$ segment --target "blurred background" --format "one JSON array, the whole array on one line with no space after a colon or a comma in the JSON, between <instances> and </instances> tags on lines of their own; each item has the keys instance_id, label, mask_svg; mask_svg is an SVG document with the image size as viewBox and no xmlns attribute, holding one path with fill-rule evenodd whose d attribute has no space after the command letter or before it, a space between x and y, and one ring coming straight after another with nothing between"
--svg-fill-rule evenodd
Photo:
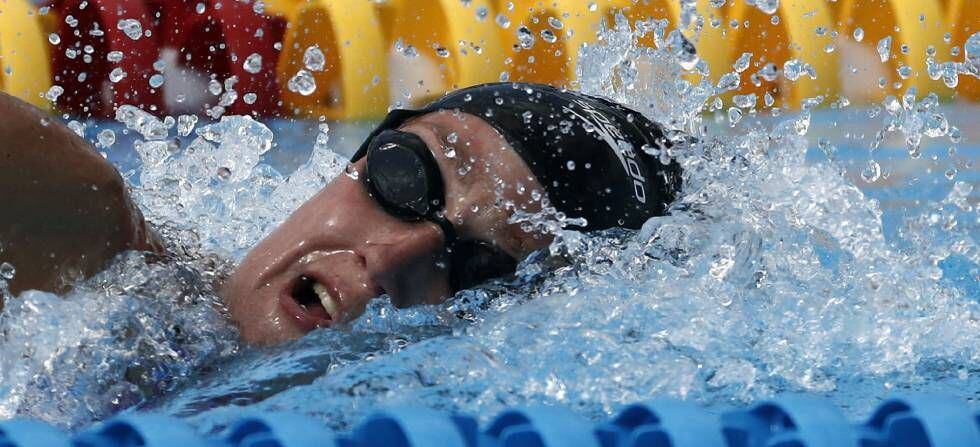
<instances>
[{"instance_id":1,"label":"blurred background","mask_svg":"<svg viewBox=\"0 0 980 447\"><path fill-rule=\"evenodd\" d=\"M413 105L457 87L504 80L541 82L575 88L578 49L595 42L597 30L620 13L633 24L651 28L644 45L669 45L669 31L680 28L701 58L690 67L692 80L705 77L716 83L734 66L740 77L728 96L755 94L760 107L798 108L804 99L824 95L824 106L843 96L852 104L870 104L915 87L920 96L933 91L946 100L974 102L980 99L976 49L969 55L968 38L978 31L980 12L967 0L550 0L72 0L50 1L3 0L0 4L0 88L37 105L81 117L112 117L117 106L129 103L161 115L187 113L216 116L222 113L355 120L381 117L391 105Z\"/></svg>"}]
</instances>

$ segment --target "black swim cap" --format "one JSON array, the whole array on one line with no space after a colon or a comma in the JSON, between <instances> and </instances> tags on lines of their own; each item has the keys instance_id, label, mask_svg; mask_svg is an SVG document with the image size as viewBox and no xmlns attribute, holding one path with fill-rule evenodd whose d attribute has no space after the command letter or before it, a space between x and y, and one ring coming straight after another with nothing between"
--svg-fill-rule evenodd
<instances>
[{"instance_id":1,"label":"black swim cap","mask_svg":"<svg viewBox=\"0 0 980 447\"><path fill-rule=\"evenodd\" d=\"M372 133L354 156L354 162L364 156L371 140L385 130L397 128L410 118L441 110L458 110L481 118L501 133L527 164L544 188L552 205L570 218L586 218L587 226L575 228L587 231L614 227L639 228L648 218L664 214L669 203L673 201L681 184L681 168L676 162L662 163L659 158L647 153L644 148L664 149L670 146L662 127L634 111L611 101L545 85L518 83L493 83L466 88L451 93L419 110L394 109Z\"/></svg>"}]
</instances>

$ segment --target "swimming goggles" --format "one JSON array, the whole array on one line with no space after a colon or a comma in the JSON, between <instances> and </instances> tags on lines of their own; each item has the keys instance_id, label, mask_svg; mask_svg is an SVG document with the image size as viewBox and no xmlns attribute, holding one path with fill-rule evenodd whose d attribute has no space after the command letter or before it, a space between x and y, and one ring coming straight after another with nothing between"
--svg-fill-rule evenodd
<instances>
[{"instance_id":1,"label":"swimming goggles","mask_svg":"<svg viewBox=\"0 0 980 447\"><path fill-rule=\"evenodd\" d=\"M515 259L489 242L477 240L460 240L453 226L445 217L445 185L437 163L429 148L420 137L412 133L389 129L378 134L368 145L365 178L369 193L386 212L397 218L410 221L429 221L438 225L443 233L448 259L450 285L453 292L472 287L493 278L505 276L514 272L518 263Z\"/></svg>"}]
</instances>

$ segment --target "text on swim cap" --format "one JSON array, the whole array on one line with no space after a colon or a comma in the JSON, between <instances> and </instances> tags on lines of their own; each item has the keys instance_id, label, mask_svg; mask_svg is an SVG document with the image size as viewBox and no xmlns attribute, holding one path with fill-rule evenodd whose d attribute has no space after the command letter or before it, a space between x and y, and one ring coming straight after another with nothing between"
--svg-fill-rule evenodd
<instances>
[{"instance_id":1,"label":"text on swim cap","mask_svg":"<svg viewBox=\"0 0 980 447\"><path fill-rule=\"evenodd\" d=\"M580 107L587 117L570 108L564 108L567 112L592 125L593 129L609 146L622 164L624 169L628 174L632 182L634 196L636 200L642 204L646 203L645 179L642 174L639 164L636 160L636 154L628 140L624 136L616 124L610 121L608 117L585 102L577 98L572 101Z\"/></svg>"}]
</instances>

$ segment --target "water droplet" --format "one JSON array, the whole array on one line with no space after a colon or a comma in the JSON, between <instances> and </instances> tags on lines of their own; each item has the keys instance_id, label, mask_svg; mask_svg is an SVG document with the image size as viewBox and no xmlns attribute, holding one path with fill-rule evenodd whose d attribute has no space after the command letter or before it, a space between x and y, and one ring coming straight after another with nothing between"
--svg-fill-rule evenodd
<instances>
[{"instance_id":1,"label":"water droplet","mask_svg":"<svg viewBox=\"0 0 980 447\"><path fill-rule=\"evenodd\" d=\"M61 43L61 39L59 35L55 33L51 33L48 37L49 43L53 45L57 45Z\"/></svg>"},{"instance_id":2,"label":"water droplet","mask_svg":"<svg viewBox=\"0 0 980 447\"><path fill-rule=\"evenodd\" d=\"M902 80L907 79L912 76L912 69L910 66L906 65L901 65L897 70L898 73Z\"/></svg>"},{"instance_id":3,"label":"water droplet","mask_svg":"<svg viewBox=\"0 0 980 447\"><path fill-rule=\"evenodd\" d=\"M563 22L561 21L557 18L552 16L548 18L548 22L551 27L555 29L562 29L564 26Z\"/></svg>"},{"instance_id":4,"label":"water droplet","mask_svg":"<svg viewBox=\"0 0 980 447\"><path fill-rule=\"evenodd\" d=\"M58 97L59 97L64 93L64 89L58 85L52 85L46 93L45 98L53 102L57 101Z\"/></svg>"},{"instance_id":5,"label":"water droplet","mask_svg":"<svg viewBox=\"0 0 980 447\"><path fill-rule=\"evenodd\" d=\"M115 120L121 123L125 124L126 128L138 132L144 139L149 140L159 141L166 138L170 129L155 116L137 107L130 105L122 105L115 110Z\"/></svg>"},{"instance_id":6,"label":"water droplet","mask_svg":"<svg viewBox=\"0 0 980 447\"><path fill-rule=\"evenodd\" d=\"M750 65L751 60L753 53L745 52L738 58L733 66L736 72L741 73L745 71Z\"/></svg>"},{"instance_id":7,"label":"water droplet","mask_svg":"<svg viewBox=\"0 0 980 447\"><path fill-rule=\"evenodd\" d=\"M458 134L455 132L450 132L447 136L447 142L451 144L455 144L458 140Z\"/></svg>"},{"instance_id":8,"label":"water droplet","mask_svg":"<svg viewBox=\"0 0 980 447\"><path fill-rule=\"evenodd\" d=\"M881 168L879 164L874 160L869 160L867 166L862 170L861 175L865 182L870 183L874 183L880 178L881 174Z\"/></svg>"},{"instance_id":9,"label":"water droplet","mask_svg":"<svg viewBox=\"0 0 980 447\"><path fill-rule=\"evenodd\" d=\"M760 69L758 73L759 77L769 82L775 81L778 77L779 71L778 66L774 63L768 63Z\"/></svg>"},{"instance_id":10,"label":"water droplet","mask_svg":"<svg viewBox=\"0 0 980 447\"><path fill-rule=\"evenodd\" d=\"M107 54L107 61L114 63L120 62L123 58L123 53L120 51L112 51Z\"/></svg>"},{"instance_id":11,"label":"water droplet","mask_svg":"<svg viewBox=\"0 0 980 447\"><path fill-rule=\"evenodd\" d=\"M203 2L201 3L197 3L195 7L195 11L199 14L203 14L205 11L206 6Z\"/></svg>"},{"instance_id":12,"label":"water droplet","mask_svg":"<svg viewBox=\"0 0 980 447\"><path fill-rule=\"evenodd\" d=\"M557 40L557 36L549 29L544 29L542 30L541 30L540 34L543 40L549 43L555 43Z\"/></svg>"},{"instance_id":13,"label":"water droplet","mask_svg":"<svg viewBox=\"0 0 980 447\"><path fill-rule=\"evenodd\" d=\"M689 71L694 69L700 60L695 47L681 32L675 29L670 32L667 39L667 48L677 60L679 65L685 70Z\"/></svg>"},{"instance_id":14,"label":"water droplet","mask_svg":"<svg viewBox=\"0 0 980 447\"><path fill-rule=\"evenodd\" d=\"M232 172L230 171L232 170L227 167L219 167L216 173L219 178L223 180L226 180L231 177Z\"/></svg>"},{"instance_id":15,"label":"water droplet","mask_svg":"<svg viewBox=\"0 0 980 447\"><path fill-rule=\"evenodd\" d=\"M951 142L955 144L959 144L962 140L962 133L959 128L955 126L951 126L948 133Z\"/></svg>"},{"instance_id":16,"label":"water droplet","mask_svg":"<svg viewBox=\"0 0 980 447\"><path fill-rule=\"evenodd\" d=\"M532 48L535 42L535 38L531 30L525 26L521 25L523 26L518 27L516 31L520 48L527 50Z\"/></svg>"},{"instance_id":17,"label":"water droplet","mask_svg":"<svg viewBox=\"0 0 980 447\"><path fill-rule=\"evenodd\" d=\"M738 88L740 84L740 78L738 74L734 73L727 73L722 76L717 85L718 90L723 92L728 91L734 90Z\"/></svg>"},{"instance_id":18,"label":"water droplet","mask_svg":"<svg viewBox=\"0 0 980 447\"><path fill-rule=\"evenodd\" d=\"M572 171L574 171L576 167L576 165L574 161L573 160L569 160L566 162L566 166L567 170Z\"/></svg>"},{"instance_id":19,"label":"water droplet","mask_svg":"<svg viewBox=\"0 0 980 447\"><path fill-rule=\"evenodd\" d=\"M308 70L315 71L322 71L325 67L325 56L322 50L318 46L314 45L309 47L305 50L303 59L304 65Z\"/></svg>"},{"instance_id":20,"label":"water droplet","mask_svg":"<svg viewBox=\"0 0 980 447\"><path fill-rule=\"evenodd\" d=\"M406 45L400 37L395 43L395 47L396 51L404 56L408 57L413 58L418 56L418 51L413 45L409 44Z\"/></svg>"},{"instance_id":21,"label":"water droplet","mask_svg":"<svg viewBox=\"0 0 980 447\"><path fill-rule=\"evenodd\" d=\"M741 120L743 116L743 112L739 108L735 107L731 107L728 111L728 119L731 126L733 127Z\"/></svg>"},{"instance_id":22,"label":"water droplet","mask_svg":"<svg viewBox=\"0 0 980 447\"><path fill-rule=\"evenodd\" d=\"M97 140L100 147L105 148L111 147L116 141L116 136L114 132L110 129L104 129L97 134Z\"/></svg>"},{"instance_id":23,"label":"water droplet","mask_svg":"<svg viewBox=\"0 0 980 447\"><path fill-rule=\"evenodd\" d=\"M85 131L87 126L84 124L76 120L72 120L67 123L67 127L80 137L85 138Z\"/></svg>"},{"instance_id":24,"label":"water droplet","mask_svg":"<svg viewBox=\"0 0 980 447\"><path fill-rule=\"evenodd\" d=\"M808 110L816 107L820 105L825 99L825 95L819 95L815 97L806 98L801 101L801 108L804 110Z\"/></svg>"},{"instance_id":25,"label":"water droplet","mask_svg":"<svg viewBox=\"0 0 980 447\"><path fill-rule=\"evenodd\" d=\"M11 264L7 262L3 262L0 266L0 277L1 277L8 281L13 279L16 273L15 267Z\"/></svg>"},{"instance_id":26,"label":"water droplet","mask_svg":"<svg viewBox=\"0 0 980 447\"><path fill-rule=\"evenodd\" d=\"M254 93L248 93L243 96L243 101L247 104L251 105L255 103L257 99L257 95Z\"/></svg>"},{"instance_id":27,"label":"water droplet","mask_svg":"<svg viewBox=\"0 0 980 447\"><path fill-rule=\"evenodd\" d=\"M890 57L891 52L892 40L892 36L888 36L878 41L876 48L880 58L881 62L887 62Z\"/></svg>"},{"instance_id":28,"label":"water droplet","mask_svg":"<svg viewBox=\"0 0 980 447\"><path fill-rule=\"evenodd\" d=\"M918 145L916 141L911 141L907 139L908 148L908 153L911 159L919 159L922 154L921 150L921 146Z\"/></svg>"},{"instance_id":29,"label":"water droplet","mask_svg":"<svg viewBox=\"0 0 980 447\"><path fill-rule=\"evenodd\" d=\"M971 74L976 77L980 77L980 30L970 36L967 40L964 45L966 72Z\"/></svg>"},{"instance_id":30,"label":"water droplet","mask_svg":"<svg viewBox=\"0 0 980 447\"><path fill-rule=\"evenodd\" d=\"M109 80L113 83L117 83L128 75L122 68L117 67L112 70L109 75Z\"/></svg>"},{"instance_id":31,"label":"water droplet","mask_svg":"<svg viewBox=\"0 0 980 447\"><path fill-rule=\"evenodd\" d=\"M260 72L262 68L262 64L263 60L261 55L257 53L253 53L246 58L243 64L243 67L245 71L252 74L256 74Z\"/></svg>"},{"instance_id":32,"label":"water droplet","mask_svg":"<svg viewBox=\"0 0 980 447\"><path fill-rule=\"evenodd\" d=\"M803 73L803 64L800 60L796 59L792 59L784 62L783 72L784 76L787 80L794 81L798 80Z\"/></svg>"},{"instance_id":33,"label":"water droplet","mask_svg":"<svg viewBox=\"0 0 980 447\"><path fill-rule=\"evenodd\" d=\"M128 37L133 40L138 40L142 37L143 33L142 25L138 20L134 19L122 19L117 22L117 29L122 30L126 35Z\"/></svg>"},{"instance_id":34,"label":"water droplet","mask_svg":"<svg viewBox=\"0 0 980 447\"><path fill-rule=\"evenodd\" d=\"M209 81L208 87L208 91L213 95L220 95L222 91L222 84L218 81L213 79Z\"/></svg>"},{"instance_id":35,"label":"water droplet","mask_svg":"<svg viewBox=\"0 0 980 447\"><path fill-rule=\"evenodd\" d=\"M195 115L182 115L177 117L177 131L179 136L188 136L191 132L195 126L198 121L198 117Z\"/></svg>"},{"instance_id":36,"label":"water droplet","mask_svg":"<svg viewBox=\"0 0 980 447\"><path fill-rule=\"evenodd\" d=\"M767 14L774 14L779 8L780 0L756 0L755 3L756 7L762 11Z\"/></svg>"},{"instance_id":37,"label":"water droplet","mask_svg":"<svg viewBox=\"0 0 980 447\"><path fill-rule=\"evenodd\" d=\"M596 2L590 2L588 5L588 9L590 12L594 12L597 10L598 6Z\"/></svg>"},{"instance_id":38,"label":"water droplet","mask_svg":"<svg viewBox=\"0 0 980 447\"><path fill-rule=\"evenodd\" d=\"M859 27L858 27L854 29L853 33L853 37L856 42L860 42L863 41L864 36L864 32L863 28Z\"/></svg>"},{"instance_id":39,"label":"water droplet","mask_svg":"<svg viewBox=\"0 0 980 447\"><path fill-rule=\"evenodd\" d=\"M161 74L155 74L149 78L149 85L153 88L157 88L161 87L164 83L164 76Z\"/></svg>"},{"instance_id":40,"label":"water droplet","mask_svg":"<svg viewBox=\"0 0 980 447\"><path fill-rule=\"evenodd\" d=\"M949 180L953 180L956 176L958 172L956 168L954 167L950 167L950 168L946 170L944 174L947 179Z\"/></svg>"},{"instance_id":41,"label":"water droplet","mask_svg":"<svg viewBox=\"0 0 980 447\"><path fill-rule=\"evenodd\" d=\"M288 81L287 86L289 90L295 93L298 93L304 96L310 96L316 89L316 83L311 73L305 69L301 69Z\"/></svg>"},{"instance_id":42,"label":"water droplet","mask_svg":"<svg viewBox=\"0 0 980 447\"><path fill-rule=\"evenodd\" d=\"M736 106L742 108L754 108L757 102L757 97L755 93L751 93L744 95L736 95L733 97L733 101Z\"/></svg>"},{"instance_id":43,"label":"water droplet","mask_svg":"<svg viewBox=\"0 0 980 447\"><path fill-rule=\"evenodd\" d=\"M437 56L438 56L442 58L448 58L451 54L449 50L447 48L439 46L435 49Z\"/></svg>"},{"instance_id":44,"label":"water droplet","mask_svg":"<svg viewBox=\"0 0 980 447\"><path fill-rule=\"evenodd\" d=\"M835 45L831 44L827 44L824 48L825 53L833 53L836 49Z\"/></svg>"},{"instance_id":45,"label":"water droplet","mask_svg":"<svg viewBox=\"0 0 980 447\"><path fill-rule=\"evenodd\" d=\"M714 111L719 110L723 108L723 101L721 97L715 97L712 101L710 107L709 106L709 111Z\"/></svg>"},{"instance_id":46,"label":"water droplet","mask_svg":"<svg viewBox=\"0 0 980 447\"><path fill-rule=\"evenodd\" d=\"M489 14L489 9L485 6L481 6L476 9L476 15L477 19L481 22L485 21Z\"/></svg>"},{"instance_id":47,"label":"water droplet","mask_svg":"<svg viewBox=\"0 0 980 447\"><path fill-rule=\"evenodd\" d=\"M505 14L501 13L499 13L496 17L496 24L502 28L506 29L509 28L510 24L511 24L510 20Z\"/></svg>"}]
</instances>

